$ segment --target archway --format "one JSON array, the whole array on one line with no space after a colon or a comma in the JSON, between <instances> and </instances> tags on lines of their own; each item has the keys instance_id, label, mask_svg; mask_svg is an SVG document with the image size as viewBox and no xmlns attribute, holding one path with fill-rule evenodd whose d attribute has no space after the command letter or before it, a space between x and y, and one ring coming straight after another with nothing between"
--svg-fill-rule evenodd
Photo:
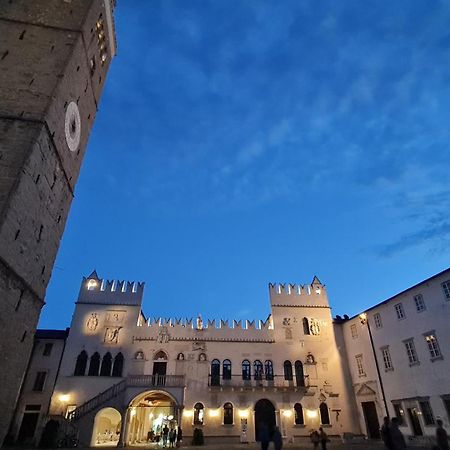
<instances>
[{"instance_id":1,"label":"archway","mask_svg":"<svg viewBox=\"0 0 450 450\"><path fill-rule=\"evenodd\" d=\"M129 423L127 437L127 443L134 445L143 444L154 442L158 443L163 440L164 434L168 435L173 429L176 433L178 429L180 411L177 402L171 395L164 391L160 390L154 390L141 393L132 400L129 405Z\"/></svg>"},{"instance_id":2,"label":"archway","mask_svg":"<svg viewBox=\"0 0 450 450\"><path fill-rule=\"evenodd\" d=\"M275 408L272 402L266 399L260 399L255 405L254 412L255 410L255 432L256 440L259 441L261 437L268 433L269 438L270 438L275 428L276 424L275 412Z\"/></svg>"},{"instance_id":3,"label":"archway","mask_svg":"<svg viewBox=\"0 0 450 450\"><path fill-rule=\"evenodd\" d=\"M107 407L98 411L95 417L93 431L91 441L91 446L116 446L119 439L121 428L121 414L115 408Z\"/></svg>"}]
</instances>

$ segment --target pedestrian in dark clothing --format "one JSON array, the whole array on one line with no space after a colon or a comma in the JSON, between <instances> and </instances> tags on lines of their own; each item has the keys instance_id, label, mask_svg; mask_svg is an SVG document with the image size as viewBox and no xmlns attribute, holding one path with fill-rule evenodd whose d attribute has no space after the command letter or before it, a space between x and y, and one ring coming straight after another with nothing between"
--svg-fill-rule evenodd
<instances>
[{"instance_id":1,"label":"pedestrian in dark clothing","mask_svg":"<svg viewBox=\"0 0 450 450\"><path fill-rule=\"evenodd\" d=\"M319 436L322 450L327 450L327 447L328 437L327 435L321 426L319 429Z\"/></svg>"},{"instance_id":2,"label":"pedestrian in dark clothing","mask_svg":"<svg viewBox=\"0 0 450 450\"><path fill-rule=\"evenodd\" d=\"M317 450L320 442L319 432L318 434L317 430L313 430L310 435L311 442L313 443L314 450Z\"/></svg>"},{"instance_id":3,"label":"pedestrian in dark clothing","mask_svg":"<svg viewBox=\"0 0 450 450\"><path fill-rule=\"evenodd\" d=\"M446 431L443 427L443 423L441 419L438 419L436 423L437 423L436 434L436 439L437 445L440 449L441 450L449 450L449 445L447 432Z\"/></svg>"},{"instance_id":4,"label":"pedestrian in dark clothing","mask_svg":"<svg viewBox=\"0 0 450 450\"><path fill-rule=\"evenodd\" d=\"M281 433L278 427L275 427L275 428L272 435L272 441L274 442L275 450L281 450L283 445L283 442Z\"/></svg>"},{"instance_id":5,"label":"pedestrian in dark clothing","mask_svg":"<svg viewBox=\"0 0 450 450\"><path fill-rule=\"evenodd\" d=\"M390 434L391 440L392 450L402 450L406 448L406 442L402 433L399 429L399 420L397 417L393 417L391 421L390 430Z\"/></svg>"},{"instance_id":6,"label":"pedestrian in dark clothing","mask_svg":"<svg viewBox=\"0 0 450 450\"><path fill-rule=\"evenodd\" d=\"M390 421L388 417L384 417L383 424L381 428L381 437L384 443L388 450L393 450L391 437L390 426Z\"/></svg>"},{"instance_id":7,"label":"pedestrian in dark clothing","mask_svg":"<svg viewBox=\"0 0 450 450\"><path fill-rule=\"evenodd\" d=\"M176 444L177 447L180 447L182 442L182 428L180 427L178 427L176 441L177 441Z\"/></svg>"},{"instance_id":8,"label":"pedestrian in dark clothing","mask_svg":"<svg viewBox=\"0 0 450 450\"><path fill-rule=\"evenodd\" d=\"M270 440L269 436L269 432L266 424L264 423L260 423L258 427L258 433L257 440L260 441L261 445L261 450L268 450Z\"/></svg>"}]
</instances>

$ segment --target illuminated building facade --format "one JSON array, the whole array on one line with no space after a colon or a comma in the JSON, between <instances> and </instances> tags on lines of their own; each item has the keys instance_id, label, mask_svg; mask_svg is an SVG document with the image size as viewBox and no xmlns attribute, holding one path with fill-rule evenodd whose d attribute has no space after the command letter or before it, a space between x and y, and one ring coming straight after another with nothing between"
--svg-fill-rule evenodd
<instances>
[{"instance_id":1,"label":"illuminated building facade","mask_svg":"<svg viewBox=\"0 0 450 450\"><path fill-rule=\"evenodd\" d=\"M434 434L434 422L439 416L448 427L450 386L447 348L450 299L450 273L449 269L373 307L360 316L332 318L325 287L316 277L307 285L269 285L271 313L265 322L188 319L148 319L141 310L144 284L101 280L95 271L83 280L65 346L47 418L68 424L75 429L81 444L94 446L113 445L140 445L159 438L164 427L183 429L183 440L190 442L196 427L202 430L207 442L254 442L260 428L278 426L287 442L297 442L308 438L312 429L324 428L328 435L346 439L356 435L377 438L383 415L398 415L402 420L404 434L418 439ZM16 417L16 430L20 430L21 416L27 407L24 402Z\"/></svg>"}]
</instances>

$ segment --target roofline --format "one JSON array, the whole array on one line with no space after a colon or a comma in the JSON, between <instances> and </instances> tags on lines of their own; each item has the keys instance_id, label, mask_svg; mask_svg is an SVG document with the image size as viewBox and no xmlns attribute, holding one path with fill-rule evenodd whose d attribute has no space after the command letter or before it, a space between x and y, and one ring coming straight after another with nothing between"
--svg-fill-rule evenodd
<instances>
[{"instance_id":1,"label":"roofline","mask_svg":"<svg viewBox=\"0 0 450 450\"><path fill-rule=\"evenodd\" d=\"M370 311L380 306L385 304L398 297L413 289L417 288L417 287L430 281L448 272L450 273L450 267L438 273L402 291L375 305L370 307L351 317L347 320L351 320L359 316L361 313Z\"/></svg>"}]
</instances>

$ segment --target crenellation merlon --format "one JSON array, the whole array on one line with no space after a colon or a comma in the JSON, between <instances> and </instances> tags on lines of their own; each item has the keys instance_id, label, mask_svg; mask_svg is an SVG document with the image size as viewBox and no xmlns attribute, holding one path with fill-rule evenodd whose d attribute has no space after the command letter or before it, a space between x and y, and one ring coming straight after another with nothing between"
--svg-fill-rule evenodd
<instances>
[{"instance_id":1,"label":"crenellation merlon","mask_svg":"<svg viewBox=\"0 0 450 450\"><path fill-rule=\"evenodd\" d=\"M142 300L145 283L132 281L108 280L99 278L95 270L87 277L83 277L78 298L78 302L82 303L119 304L138 306L142 305Z\"/></svg>"},{"instance_id":2,"label":"crenellation merlon","mask_svg":"<svg viewBox=\"0 0 450 450\"><path fill-rule=\"evenodd\" d=\"M269 283L269 291L270 301L272 306L328 306L329 304L325 285L321 283L317 276L314 276L312 282L306 285L286 283Z\"/></svg>"}]
</instances>

